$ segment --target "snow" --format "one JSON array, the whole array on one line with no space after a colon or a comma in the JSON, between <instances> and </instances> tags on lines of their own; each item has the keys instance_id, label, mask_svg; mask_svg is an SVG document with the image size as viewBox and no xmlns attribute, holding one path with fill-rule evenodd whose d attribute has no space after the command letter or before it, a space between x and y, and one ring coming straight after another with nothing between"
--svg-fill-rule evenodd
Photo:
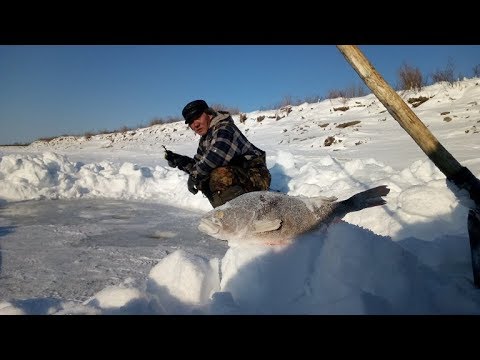
<instances>
[{"instance_id":1,"label":"snow","mask_svg":"<svg viewBox=\"0 0 480 360\"><path fill-rule=\"evenodd\" d=\"M237 114L233 120L253 143L267 152L267 164L272 174L272 189L294 196L334 196L342 200L360 191L383 184L390 188L386 205L351 213L325 230L301 236L291 245L281 246L229 244L200 233L196 227L201 216L212 208L202 194L192 195L187 189L187 174L169 167L163 157L163 144L170 150L191 156L195 153L198 137L181 122L154 126L118 134L97 135L90 138L63 137L46 142L36 142L27 147L0 147L0 314L480 314L480 291L474 287L467 227L467 214L473 203L466 192L448 183L442 174L371 93L361 98L326 100L318 103L293 106L290 112L272 109L247 113L247 120L241 124ZM480 178L480 104L480 78L471 78L454 84L438 83L416 92L399 92L404 100L425 96L430 100L412 109L449 152L476 176ZM324 144L328 136L335 139L329 147ZM354 121L361 122L348 126L337 126ZM348 111L334 110L347 105Z\"/></svg>"}]
</instances>

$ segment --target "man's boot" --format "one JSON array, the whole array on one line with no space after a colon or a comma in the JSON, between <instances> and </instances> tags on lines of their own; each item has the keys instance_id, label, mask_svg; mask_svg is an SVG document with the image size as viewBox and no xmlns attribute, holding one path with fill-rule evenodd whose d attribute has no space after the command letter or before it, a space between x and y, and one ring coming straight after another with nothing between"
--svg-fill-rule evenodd
<instances>
[{"instance_id":1,"label":"man's boot","mask_svg":"<svg viewBox=\"0 0 480 360\"><path fill-rule=\"evenodd\" d=\"M212 197L210 198L209 198L211 205L215 208L222 205L231 200L247 192L244 189L238 185L234 185L222 191L216 191L212 193Z\"/></svg>"}]
</instances>

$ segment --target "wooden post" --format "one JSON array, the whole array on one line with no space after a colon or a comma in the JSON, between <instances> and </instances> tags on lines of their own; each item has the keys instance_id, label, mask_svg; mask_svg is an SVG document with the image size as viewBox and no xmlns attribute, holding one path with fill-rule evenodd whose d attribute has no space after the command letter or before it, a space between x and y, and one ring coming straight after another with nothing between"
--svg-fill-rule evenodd
<instances>
[{"instance_id":1,"label":"wooden post","mask_svg":"<svg viewBox=\"0 0 480 360\"><path fill-rule=\"evenodd\" d=\"M480 211L471 209L470 208L468 216L468 229L470 242L472 263L473 274L474 278L474 282L477 287L480 287L480 272L477 270L480 269Z\"/></svg>"},{"instance_id":2,"label":"wooden post","mask_svg":"<svg viewBox=\"0 0 480 360\"><path fill-rule=\"evenodd\" d=\"M444 173L447 178L460 188L465 189L469 192L470 196L480 208L480 182L467 168L462 166L439 142L412 110L392 88L388 84L369 62L357 46L351 45L337 45L337 47L347 60L392 116L413 139L438 168Z\"/></svg>"},{"instance_id":3,"label":"wooden post","mask_svg":"<svg viewBox=\"0 0 480 360\"><path fill-rule=\"evenodd\" d=\"M397 93L392 89L366 58L357 46L351 45L336 45L346 59L391 115L412 138L430 159L450 181L460 188L467 190L471 198L475 201L477 208L477 215L480 208L480 182L467 168L462 166L441 144ZM477 238L480 231L478 216L469 215L468 221L472 258L475 285L480 288L480 242ZM476 234L474 241L472 241L472 234Z\"/></svg>"}]
</instances>

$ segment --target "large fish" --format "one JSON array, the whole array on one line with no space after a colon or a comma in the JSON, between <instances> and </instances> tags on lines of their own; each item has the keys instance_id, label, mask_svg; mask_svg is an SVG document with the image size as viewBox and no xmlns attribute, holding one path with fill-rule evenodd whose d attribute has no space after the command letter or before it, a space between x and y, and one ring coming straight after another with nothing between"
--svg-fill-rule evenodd
<instances>
[{"instance_id":1,"label":"large fish","mask_svg":"<svg viewBox=\"0 0 480 360\"><path fill-rule=\"evenodd\" d=\"M236 242L245 242L269 244L284 244L289 243L296 237L301 234L318 229L323 225L328 226L332 221L343 218L347 213L361 210L365 208L386 204L386 202L382 197L387 195L390 189L383 185L356 194L346 200L340 201L335 197L314 197L310 198L298 196L291 196L277 192L261 191L246 193L203 215L198 226L200 231L218 239Z\"/></svg>"}]
</instances>

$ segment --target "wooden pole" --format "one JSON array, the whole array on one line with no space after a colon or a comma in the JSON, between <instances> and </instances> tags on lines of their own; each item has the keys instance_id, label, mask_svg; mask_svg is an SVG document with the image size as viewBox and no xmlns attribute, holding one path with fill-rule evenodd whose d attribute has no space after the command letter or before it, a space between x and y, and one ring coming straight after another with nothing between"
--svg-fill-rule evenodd
<instances>
[{"instance_id":1,"label":"wooden pole","mask_svg":"<svg viewBox=\"0 0 480 360\"><path fill-rule=\"evenodd\" d=\"M480 287L480 231L480 212L477 208L477 210L470 209L468 216L468 229L470 242L472 265L474 280L474 282L477 287Z\"/></svg>"},{"instance_id":2,"label":"wooden pole","mask_svg":"<svg viewBox=\"0 0 480 360\"><path fill-rule=\"evenodd\" d=\"M480 222L478 218L478 209L480 209L480 182L467 168L462 166L441 144L397 93L392 89L363 54L357 46L351 45L337 45L338 49L391 115L412 138L430 159L450 181L460 188L467 190L471 198L475 202L477 209L475 215L471 209L468 222L475 285L480 288L480 240L478 239L480 231Z\"/></svg>"},{"instance_id":3,"label":"wooden pole","mask_svg":"<svg viewBox=\"0 0 480 360\"><path fill-rule=\"evenodd\" d=\"M388 84L365 57L358 47L353 45L337 45L337 47L347 60L392 116L413 139L424 152L448 179L460 188L466 189L469 193L471 198L480 206L480 182L467 168L462 166L440 143L413 111L393 89Z\"/></svg>"}]
</instances>

